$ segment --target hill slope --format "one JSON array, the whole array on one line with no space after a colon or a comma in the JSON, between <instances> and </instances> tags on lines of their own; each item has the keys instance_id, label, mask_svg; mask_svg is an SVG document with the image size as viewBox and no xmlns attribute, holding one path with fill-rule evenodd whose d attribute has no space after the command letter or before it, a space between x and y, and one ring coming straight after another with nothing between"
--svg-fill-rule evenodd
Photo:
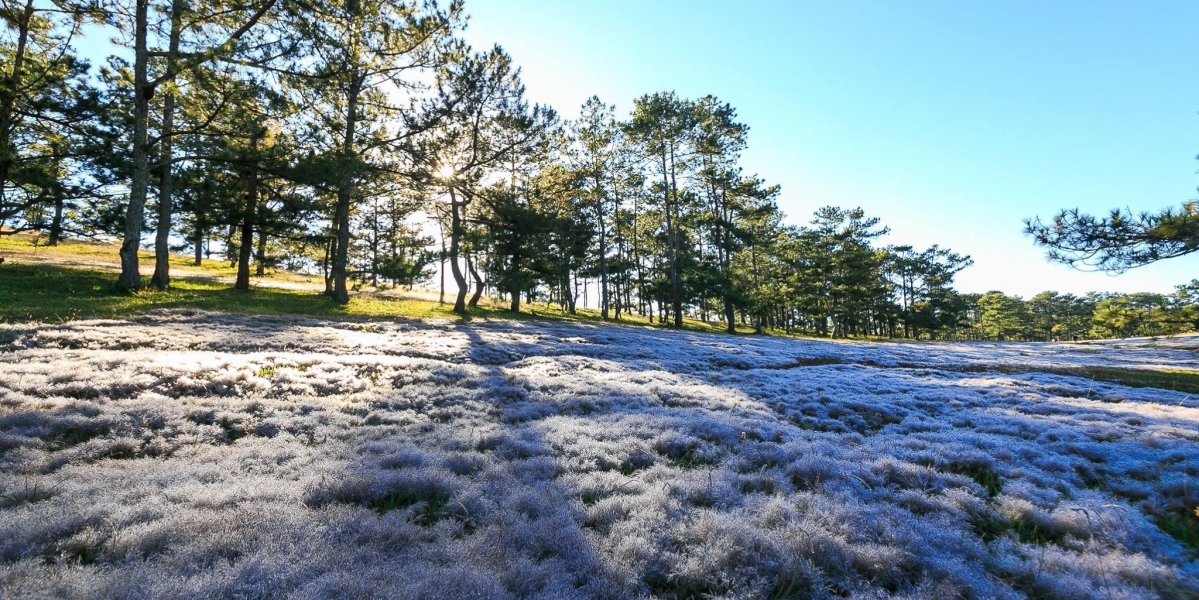
<instances>
[{"instance_id":1,"label":"hill slope","mask_svg":"<svg viewBox=\"0 0 1199 600\"><path fill-rule=\"evenodd\" d=\"M1199 364L1193 340L1075 345L842 343L724 336L576 323L415 321L359 323L175 311L117 321L81 321L58 326L0 325L0 597L390 597L394 598L845 597L1191 597L1198 592L1199 401L1185 393L1101 382L1170 367L1192 377Z\"/></svg>"},{"instance_id":2,"label":"hill slope","mask_svg":"<svg viewBox=\"0 0 1199 600\"><path fill-rule=\"evenodd\" d=\"M323 277L269 268L264 276L251 276L251 292L232 290L236 269L221 261L204 259L201 265L193 265L190 257L171 255L172 289L165 291L147 290L136 294L117 293L114 284L119 271L118 246L99 242L67 240L57 247L39 246L39 237L32 234L0 234L0 322L59 322L83 318L116 318L136 316L158 309L188 308L246 314L276 314L331 318L464 318L452 313L453 288L446 297L449 303L440 303L440 292L419 288L375 287L356 282L348 305L337 305L323 294ZM478 307L469 309L469 316L484 316L505 319L543 319L602 322L598 311L581 308L573 315L551 304L524 304L519 314L508 313L509 302L483 296ZM724 324L684 318L684 328L695 331L724 331ZM146 280L154 268L153 255L143 250L141 268ZM644 324L647 318L626 314L618 321L627 324Z\"/></svg>"}]
</instances>

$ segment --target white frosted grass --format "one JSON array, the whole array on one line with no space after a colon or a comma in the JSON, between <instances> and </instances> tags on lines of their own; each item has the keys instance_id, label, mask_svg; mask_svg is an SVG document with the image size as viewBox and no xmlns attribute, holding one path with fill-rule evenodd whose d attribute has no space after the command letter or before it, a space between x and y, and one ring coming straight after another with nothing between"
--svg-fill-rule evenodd
<instances>
[{"instance_id":1,"label":"white frosted grass","mask_svg":"<svg viewBox=\"0 0 1199 600\"><path fill-rule=\"evenodd\" d=\"M704 335L642 328L519 322L346 323L173 311L124 321L89 321L57 326L0 326L0 597L93 598L627 598L882 598L1190 598L1199 594L1199 566L1192 551L1158 528L1158 519L1199 503L1199 402L1182 393L1110 384L1052 372L1079 366L1199 368L1194 338L1079 344L850 343Z\"/></svg>"}]
</instances>

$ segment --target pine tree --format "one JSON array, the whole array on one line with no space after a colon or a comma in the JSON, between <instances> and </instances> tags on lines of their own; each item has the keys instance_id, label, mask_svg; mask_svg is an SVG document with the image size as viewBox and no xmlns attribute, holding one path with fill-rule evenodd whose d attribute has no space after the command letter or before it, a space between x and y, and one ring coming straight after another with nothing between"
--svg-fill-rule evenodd
<instances>
[{"instance_id":1,"label":"pine tree","mask_svg":"<svg viewBox=\"0 0 1199 600\"><path fill-rule=\"evenodd\" d=\"M1052 261L1063 263L1078 268L1120 273L1130 269L1162 260L1186 255L1199 250L1199 201L1186 202L1178 209L1168 208L1155 213L1149 212L1134 213L1126 209L1114 209L1105 217L1097 217L1083 213L1079 209L1061 210L1049 223L1045 223L1038 217L1025 220L1025 233L1033 237L1036 244L1047 248L1047 257Z\"/></svg>"},{"instance_id":2,"label":"pine tree","mask_svg":"<svg viewBox=\"0 0 1199 600\"><path fill-rule=\"evenodd\" d=\"M455 51L452 34L462 23L462 3L454 1L445 9L417 1L341 0L333 2L299 3L288 16L293 27L303 41L292 69L295 93L310 100L311 136L320 140L322 151L334 155L336 164L329 186L336 190L331 222L334 235L332 242L331 297L340 304L349 302L348 278L352 211L364 198L363 182L376 170L414 170L416 138L436 124L437 116L417 105L416 98L428 88L420 75L443 67Z\"/></svg>"},{"instance_id":3,"label":"pine tree","mask_svg":"<svg viewBox=\"0 0 1199 600\"><path fill-rule=\"evenodd\" d=\"M867 217L860 208L847 210L834 207L825 207L818 210L809 228L801 233L803 253L801 269L808 288L820 298L821 321L817 323L817 330L823 335L838 337L857 332L863 313L876 295L887 292L881 270L885 255L871 246L873 240L889 232L888 228L880 226L878 217Z\"/></svg>"},{"instance_id":4,"label":"pine tree","mask_svg":"<svg viewBox=\"0 0 1199 600\"><path fill-rule=\"evenodd\" d=\"M672 92L663 92L636 98L634 112L625 129L631 139L642 146L648 162L652 160L658 181L655 185L665 226L663 237L666 254L668 298L675 327L681 328L683 321L683 297L681 260L683 241L679 225L682 201L678 181L689 155L686 145L686 139L692 125L693 111L689 103L680 99Z\"/></svg>"},{"instance_id":5,"label":"pine tree","mask_svg":"<svg viewBox=\"0 0 1199 600\"><path fill-rule=\"evenodd\" d=\"M620 156L621 132L614 116L614 107L606 104L593 95L582 107L580 118L573 126L572 134L578 143L576 161L583 180L587 182L584 203L593 212L598 235L597 260L600 279L600 303L601 319L609 319L610 306L609 253L615 214L619 209L621 189L619 183L621 174Z\"/></svg>"},{"instance_id":6,"label":"pine tree","mask_svg":"<svg viewBox=\"0 0 1199 600\"><path fill-rule=\"evenodd\" d=\"M464 240L467 235L466 212L480 191L487 176L502 167L513 154L532 152L545 141L546 134L556 121L556 113L538 105L530 106L524 98L524 88L509 56L498 46L487 52L465 56L448 71L441 102L449 109L432 145L436 153L433 175L449 196L449 212L450 217L448 258L458 291L453 310L462 315L467 310L466 297L469 288L461 263Z\"/></svg>"},{"instance_id":7,"label":"pine tree","mask_svg":"<svg viewBox=\"0 0 1199 600\"><path fill-rule=\"evenodd\" d=\"M93 192L83 173L90 154L96 154L98 137L92 125L99 110L97 92L87 79L89 64L74 53L71 42L96 15L93 8L82 2L61 0L52 4L27 0L0 2L0 58L0 169L0 229L7 233L25 229L49 229L51 243L55 244L62 235L67 202Z\"/></svg>"},{"instance_id":8,"label":"pine tree","mask_svg":"<svg viewBox=\"0 0 1199 600\"><path fill-rule=\"evenodd\" d=\"M134 54L132 96L131 172L123 240L121 250L121 274L117 282L118 289L135 290L142 288L138 254L144 221L144 212L151 182L151 157L156 145L174 139L173 120L174 96L170 89L181 75L199 66L236 55L240 50L239 43L274 7L276 0L265 0L232 6L199 4L189 10L188 3L176 0L165 6L150 0L134 0L132 7L118 0L106 3L107 20L123 31L133 31L126 42ZM156 245L155 285L162 287L169 285L168 253L166 247L169 231L171 202L169 197L160 204ZM158 136L152 136L150 129L151 103L160 89L165 89L163 119ZM194 28L195 37L184 44L180 36L185 29L183 20L187 14L193 14L207 26ZM156 48L152 31L167 31L166 49ZM165 15L166 27L151 27L151 20ZM169 169L171 154L167 145L163 169ZM169 175L164 186L170 195Z\"/></svg>"}]
</instances>

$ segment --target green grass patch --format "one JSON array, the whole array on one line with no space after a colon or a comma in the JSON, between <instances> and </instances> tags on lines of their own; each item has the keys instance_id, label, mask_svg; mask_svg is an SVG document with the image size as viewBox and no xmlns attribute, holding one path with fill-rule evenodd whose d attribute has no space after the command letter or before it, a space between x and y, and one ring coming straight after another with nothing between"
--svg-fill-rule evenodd
<instances>
[{"instance_id":1,"label":"green grass patch","mask_svg":"<svg viewBox=\"0 0 1199 600\"><path fill-rule=\"evenodd\" d=\"M0 234L0 255L15 263L57 264L78 266L91 265L97 270L111 270L114 274L120 270L119 245L94 241L64 239L56 246L45 246L47 236L33 233ZM193 256L173 254L169 258L174 280L180 275L186 277L235 277L237 269L226 260L201 259L201 264L195 265ZM312 280L311 276L274 269L267 269L271 279L283 281L302 282ZM138 257L142 266L153 265L155 260L154 252L141 250Z\"/></svg>"},{"instance_id":2,"label":"green grass patch","mask_svg":"<svg viewBox=\"0 0 1199 600\"><path fill-rule=\"evenodd\" d=\"M985 490L988 498L993 498L1001 492L1004 484L1003 478L999 472L998 467L980 460L962 460L940 461L933 459L916 460L918 464L944 472L969 477Z\"/></svg>"},{"instance_id":3,"label":"green grass patch","mask_svg":"<svg viewBox=\"0 0 1199 600\"><path fill-rule=\"evenodd\" d=\"M1094 366L1035 368L1017 365L965 365L952 369L961 372L995 372L1007 374L1025 374L1038 372L1084 378L1103 382L1114 383L1130 387L1164 389L1199 395L1199 371L1191 370L1163 368L1133 368ZM921 365L897 364L899 368L922 368Z\"/></svg>"},{"instance_id":4,"label":"green grass patch","mask_svg":"<svg viewBox=\"0 0 1199 600\"><path fill-rule=\"evenodd\" d=\"M1160 530L1174 538L1190 551L1195 556L1199 556L1199 508L1192 506L1181 506L1154 517L1154 522Z\"/></svg>"},{"instance_id":5,"label":"green grass patch","mask_svg":"<svg viewBox=\"0 0 1199 600\"><path fill-rule=\"evenodd\" d=\"M319 293L260 287L248 293L235 291L217 278L233 278L237 270L226 261L205 259L197 266L191 256L171 255L172 279L170 291L145 291L133 294L116 293L114 285L120 268L117 244L65 239L56 247L45 246L46 235L24 233L0 236L0 256L10 259L0 266L0 322L57 322L86 318L118 318L139 315L158 308L187 308L247 314L285 314L332 318L422 318L433 317L571 321L675 328L671 325L645 316L625 314L619 319L602 319L598 310L578 308L574 314L553 305L542 303L523 304L519 313L506 311L507 302L488 298L465 316L454 315L450 305L426 300L395 298L367 292L354 295L347 306L338 306ZM684 317L682 330L709 333L726 333L726 324ZM320 277L270 269L267 280L309 284ZM153 264L154 254L148 251L140 251L141 264ZM752 327L737 325L737 334L753 334Z\"/></svg>"},{"instance_id":6,"label":"green grass patch","mask_svg":"<svg viewBox=\"0 0 1199 600\"><path fill-rule=\"evenodd\" d=\"M129 294L119 293L114 288L115 275L98 271L48 265L0 264L0 322L57 322L86 318L117 318L138 315L157 309L190 308L203 310L249 314L283 314L331 318L354 317L414 317L452 316L449 307L428 301L355 296L347 306L340 306L320 294L270 288L257 288L247 292L235 290L225 284L202 280L176 279L168 291L145 291Z\"/></svg>"},{"instance_id":7,"label":"green grass patch","mask_svg":"<svg viewBox=\"0 0 1199 600\"><path fill-rule=\"evenodd\" d=\"M381 514L414 506L417 506L412 516L412 522L420 526L428 526L432 525L445 516L443 512L450 500L450 494L440 490L431 492L427 491L423 493L411 490L396 490L380 497L374 498L367 502L368 507Z\"/></svg>"},{"instance_id":8,"label":"green grass patch","mask_svg":"<svg viewBox=\"0 0 1199 600\"><path fill-rule=\"evenodd\" d=\"M346 306L337 305L323 294L267 287L256 287L249 291L234 290L228 284L205 279L174 278L169 291L146 290L134 293L122 293L115 289L116 273L92 269L48 264L0 263L0 322L60 322L91 318L120 318L140 315L158 309L191 309L255 315L294 315L333 319L356 318L432 318L525 320L540 321L604 322L597 311L580 309L573 315L556 307L542 304L526 305L521 313L512 313L496 305L479 306L463 316L453 314L451 305L428 300L397 298L373 294L356 294ZM687 318L683 330L718 333L723 331L723 327ZM669 328L664 324L623 317L609 323Z\"/></svg>"},{"instance_id":9,"label":"green grass patch","mask_svg":"<svg viewBox=\"0 0 1199 600\"><path fill-rule=\"evenodd\" d=\"M1165 389L1186 393L1199 394L1199 371L1175 369L1139 369L1112 367L1088 367L1050 369L1046 372L1087 378L1093 380L1114 383L1130 387Z\"/></svg>"},{"instance_id":10,"label":"green grass patch","mask_svg":"<svg viewBox=\"0 0 1199 600\"><path fill-rule=\"evenodd\" d=\"M946 471L953 473L968 476L984 489L989 497L995 497L1001 492L1003 485L1003 480L999 472L994 466L978 462L952 462L947 465Z\"/></svg>"},{"instance_id":11,"label":"green grass patch","mask_svg":"<svg viewBox=\"0 0 1199 600\"><path fill-rule=\"evenodd\" d=\"M988 506L980 510L970 512L970 527L976 535L985 542L991 542L1006 534L1010 529L1011 525L1009 521L1001 516L993 507Z\"/></svg>"},{"instance_id":12,"label":"green grass patch","mask_svg":"<svg viewBox=\"0 0 1199 600\"><path fill-rule=\"evenodd\" d=\"M999 514L992 506L988 506L971 514L971 528L983 541L990 542L1005 536L1013 536L1021 542L1043 546L1062 543L1070 535L1067 531L1035 522L1030 519L1018 518L1010 520Z\"/></svg>"},{"instance_id":13,"label":"green grass patch","mask_svg":"<svg viewBox=\"0 0 1199 600\"><path fill-rule=\"evenodd\" d=\"M610 318L604 321L599 310L577 307L574 315L554 305L539 302L523 305L519 316L499 308L499 302L487 312L519 318L522 314L525 318L540 318L554 320L565 320L579 322L604 323L656 327L666 329L675 329L672 320L666 324L656 318L651 322L648 316L624 314L618 319ZM684 317L682 330L706 333L727 333L727 325L722 322L714 323L688 317ZM754 328L737 324L737 334L754 334Z\"/></svg>"},{"instance_id":14,"label":"green grass patch","mask_svg":"<svg viewBox=\"0 0 1199 600\"><path fill-rule=\"evenodd\" d=\"M75 446L86 442L92 439L106 435L110 432L110 428L105 425L95 425L86 424L67 427L62 430L51 440L47 444L47 449L53 452Z\"/></svg>"},{"instance_id":15,"label":"green grass patch","mask_svg":"<svg viewBox=\"0 0 1199 600\"><path fill-rule=\"evenodd\" d=\"M1021 542L1026 543L1040 545L1060 544L1067 538L1067 532L1023 519L1017 519L1012 524L1012 530Z\"/></svg>"}]
</instances>

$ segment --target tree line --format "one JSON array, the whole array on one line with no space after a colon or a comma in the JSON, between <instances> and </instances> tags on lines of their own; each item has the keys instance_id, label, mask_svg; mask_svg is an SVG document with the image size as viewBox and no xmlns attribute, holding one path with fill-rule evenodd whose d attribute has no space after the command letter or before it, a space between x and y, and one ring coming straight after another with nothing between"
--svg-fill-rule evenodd
<instances>
[{"instance_id":1,"label":"tree line","mask_svg":"<svg viewBox=\"0 0 1199 600\"><path fill-rule=\"evenodd\" d=\"M960 332L965 339L1004 341L1073 341L1081 339L1097 339L1168 336L1199 330L1199 280L1178 287L1170 294L1144 293L1091 293L1081 296L1050 291L1040 293L1027 300L995 291L984 294L967 295L970 327Z\"/></svg>"},{"instance_id":2,"label":"tree line","mask_svg":"<svg viewBox=\"0 0 1199 600\"><path fill-rule=\"evenodd\" d=\"M602 319L636 317L681 328L686 317L721 322L731 332L743 327L833 336L1036 339L1055 334L1032 319L1034 302L958 293L953 278L973 261L945 248L879 244L888 229L858 208L820 207L805 225L789 224L776 203L780 189L740 166L749 131L732 106L715 97L683 98L669 91L636 97L629 115L593 96L572 119L527 100L519 70L501 47L474 49L460 35L468 20L462 2L366 0L1 0L0 77L0 234L38 230L52 246L65 236L120 239L120 291L170 288L170 253L190 251L197 263L214 252L237 267L236 288L245 290L271 266L322 273L330 299L346 304L356 284L412 286L439 275L442 298L463 314L487 295L503 298L513 312L538 299L573 313L592 289ZM114 33L121 52L94 66L83 49ZM154 274L144 281L137 250L152 238ZM1036 325L1009 326L1006 305L1023 307L1014 320ZM1092 315L1111 298L1087 299ZM446 275L453 277L453 297L446 300Z\"/></svg>"}]
</instances>

